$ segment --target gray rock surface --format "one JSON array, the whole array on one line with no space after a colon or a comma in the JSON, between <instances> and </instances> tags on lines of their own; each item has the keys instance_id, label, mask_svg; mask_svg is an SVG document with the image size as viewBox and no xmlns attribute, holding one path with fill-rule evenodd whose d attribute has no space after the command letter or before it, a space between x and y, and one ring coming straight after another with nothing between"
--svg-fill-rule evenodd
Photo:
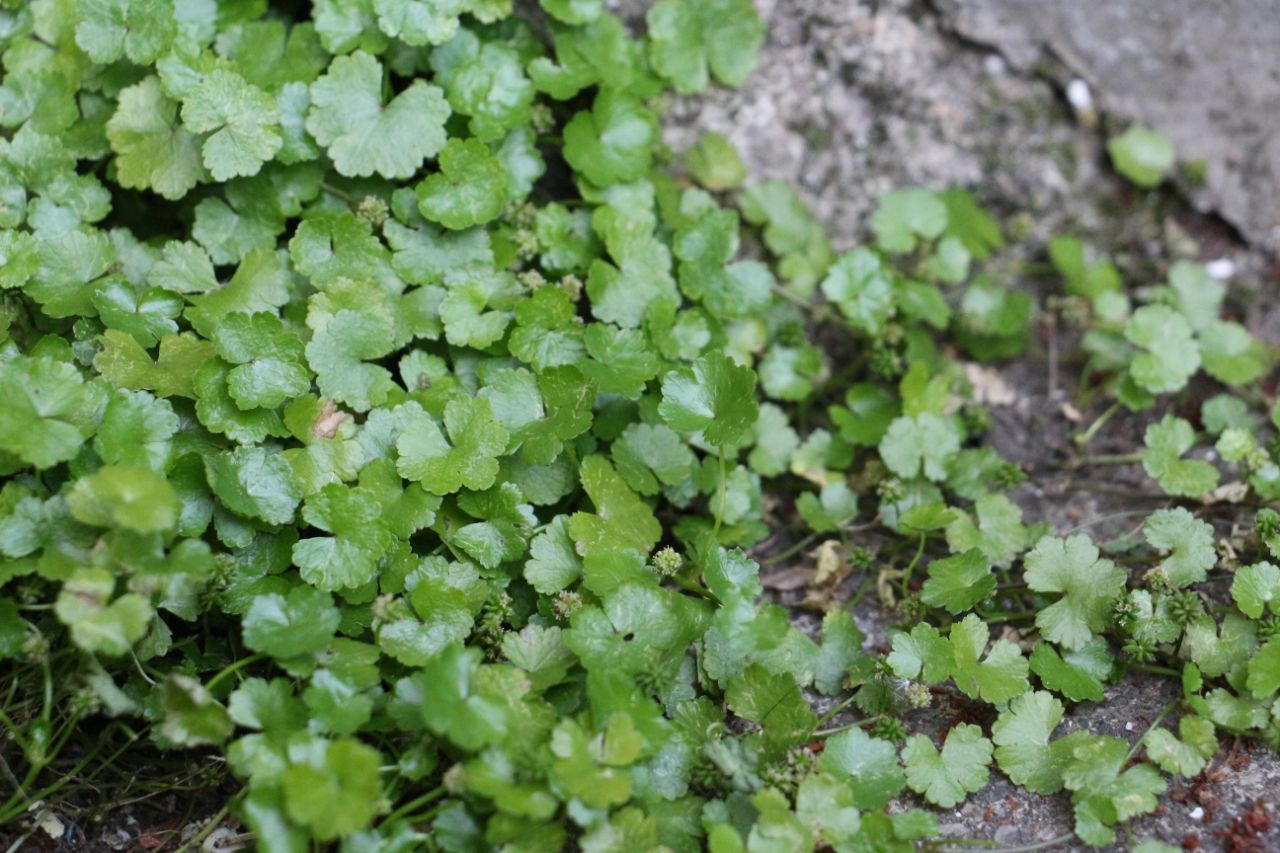
<instances>
[{"instance_id":1,"label":"gray rock surface","mask_svg":"<svg viewBox=\"0 0 1280 853\"><path fill-rule=\"evenodd\" d=\"M784 179L799 188L840 247L851 246L865 230L865 220L885 190L905 186L982 186L987 197L1003 201L1010 210L1062 211L1062 200L1107 175L1094 135L1072 125L1068 108L1043 81L1008 73L1006 64L996 53L965 49L943 29L940 21L911 2L857 0L757 0L769 29L758 72L739 90L713 89L702 97L677 100L667 114L668 141L677 151L690 145L704 129L722 132L736 144L755 179ZM651 0L614 0L614 10L638 25ZM1092 212L1081 209L1074 215L1097 220Z\"/></svg>"},{"instance_id":2,"label":"gray rock surface","mask_svg":"<svg viewBox=\"0 0 1280 853\"><path fill-rule=\"evenodd\" d=\"M1013 66L1028 72L1049 59L1090 84L1103 111L1148 124L1171 138L1182 161L1202 160L1206 167L1204 185L1192 192L1198 206L1218 211L1249 239L1275 251L1280 250L1280 195L1274 191L1280 179L1280 10L1272 0L1229 0L1208 3L1196 0L935 0L947 20L966 38L997 47Z\"/></svg>"},{"instance_id":3,"label":"gray rock surface","mask_svg":"<svg viewBox=\"0 0 1280 853\"><path fill-rule=\"evenodd\" d=\"M1194 33L1144 53L1146 23L1165 19L1150 7L1189 9L1192 0L1113 0L1108 24L1076 32L1082 46L1072 48L1050 21L1107 4L1100 0L936 0L938 11L915 0L755 0L769 27L758 72L740 91L714 88L700 96L675 100L667 115L667 141L679 152L706 130L722 132L736 144L754 179L778 178L794 185L843 250L858 243L881 194L890 188L967 186L997 211L1030 258L1051 234L1071 232L1113 252L1131 284L1144 284L1173 257L1232 258L1241 274L1231 297L1254 332L1280 342L1280 311L1262 283L1270 271L1268 259L1168 196L1137 194L1111 171L1100 132L1078 122L1058 90L1068 76L1086 76L1101 107L1149 122L1172 137L1184 159L1205 157L1210 180L1197 200L1220 210L1248 237L1275 246L1277 151L1280 105L1256 100L1280 92L1280 80L1256 81L1270 57L1200 50L1194 91L1233 87L1216 111L1197 113L1167 79L1185 79L1196 42ZM990 440L1005 456L1027 466L1035 479L1015 494L1030 520L1047 520L1061 532L1086 522L1099 540L1128 533L1153 504L1142 496L1152 488L1138 467L1108 471L1102 481L1075 478L1058 464L1070 454L1073 424L1064 416L1065 393L1079 378L1070 363L1051 368L1047 348L1068 352L1072 342L1046 340L1043 330L1034 353L1003 367L1000 376L1017 392L1013 403L995 408ZM1280 850L1280 828L1240 846L1230 837L1232 823L1260 801L1276 811L1280 758L1258 745L1225 743L1206 778L1172 781L1157 814L1140 818L1112 849L1125 851L1138 839L1151 837L1201 850ZM1070 800L1029 794L993 771L990 784L958 808L939 814L946 835L985 838L1011 845L1037 844L1071 831ZM1064 730L1084 728L1134 741L1175 694L1169 679L1138 676L1109 687L1106 702L1077 704L1064 719ZM1246 30L1272 0L1230 0L1253 16L1210 3L1195 11L1203 29L1226 34L1230 25L1213 18L1234 16ZM1119 419L1095 441L1094 452L1128 451L1141 439L1141 419ZM911 730L936 733L956 719L951 697L940 697L934 707L909 717ZM795 605L803 595L795 579L813 565L808 554L773 570L784 576L775 589L779 601ZM882 643L891 620L869 597L859 604L854 615L872 644ZM1110 43L1108 72L1085 73L1090 38ZM610 8L638 27L652 0L610 0ZM797 608L794 619L801 629L817 631L818 618ZM1045 294L1057 285L1022 277L1018 284ZM1280 13L1273 8L1257 30L1278 32ZM1051 76L1042 76L1044 55L1059 61ZM851 594L866 578L855 574L844 587ZM1163 124L1165 114L1179 118L1181 130ZM1068 842L1054 850L1086 849ZM909 796L894 807L920 804ZM1198 126L1201 139L1183 138ZM1019 276L1015 267L997 274Z\"/></svg>"}]
</instances>

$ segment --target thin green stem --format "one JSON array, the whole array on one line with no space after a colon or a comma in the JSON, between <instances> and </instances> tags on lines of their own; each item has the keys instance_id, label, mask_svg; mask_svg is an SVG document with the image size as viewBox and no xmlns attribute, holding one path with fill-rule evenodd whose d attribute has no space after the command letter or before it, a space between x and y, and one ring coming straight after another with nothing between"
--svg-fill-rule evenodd
<instances>
[{"instance_id":1,"label":"thin green stem","mask_svg":"<svg viewBox=\"0 0 1280 853\"><path fill-rule=\"evenodd\" d=\"M925 535L921 535L916 552L911 561L903 571L900 587L902 597L906 598L908 594L908 585L913 572L915 568L922 556L925 546L927 538Z\"/></svg>"},{"instance_id":2,"label":"thin green stem","mask_svg":"<svg viewBox=\"0 0 1280 853\"><path fill-rule=\"evenodd\" d=\"M845 388L848 384L848 380L860 370L869 358L865 353L852 359L846 365L823 382L817 393L810 395L810 399L821 396L825 391Z\"/></svg>"},{"instance_id":3,"label":"thin green stem","mask_svg":"<svg viewBox=\"0 0 1280 853\"><path fill-rule=\"evenodd\" d=\"M850 706L854 701L854 694L850 696L833 706L817 720L814 726L815 731L829 720Z\"/></svg>"},{"instance_id":4,"label":"thin green stem","mask_svg":"<svg viewBox=\"0 0 1280 853\"><path fill-rule=\"evenodd\" d=\"M148 684L154 686L156 682L146 671L135 653L131 651L130 655L137 671Z\"/></svg>"},{"instance_id":5,"label":"thin green stem","mask_svg":"<svg viewBox=\"0 0 1280 853\"><path fill-rule=\"evenodd\" d=\"M1173 668L1133 661L1129 661L1125 664L1127 668L1149 673L1181 678L1182 673Z\"/></svg>"},{"instance_id":6,"label":"thin green stem","mask_svg":"<svg viewBox=\"0 0 1280 853\"><path fill-rule=\"evenodd\" d=\"M1127 517L1142 516L1150 515L1150 511L1146 509L1128 510L1109 514L1084 522L1073 527L1064 532L1064 536L1113 520Z\"/></svg>"},{"instance_id":7,"label":"thin green stem","mask_svg":"<svg viewBox=\"0 0 1280 853\"><path fill-rule=\"evenodd\" d=\"M76 732L76 726L81 716L77 713L69 717L59 730L53 736L50 741L52 745L48 753L49 757L46 764L59 754L70 738Z\"/></svg>"},{"instance_id":8,"label":"thin green stem","mask_svg":"<svg viewBox=\"0 0 1280 853\"><path fill-rule=\"evenodd\" d=\"M1084 432L1076 436L1076 443L1079 448L1084 449L1101 428L1120 408L1120 401L1115 401L1107 409L1103 411Z\"/></svg>"},{"instance_id":9,"label":"thin green stem","mask_svg":"<svg viewBox=\"0 0 1280 853\"><path fill-rule=\"evenodd\" d=\"M18 853L18 851L22 850L25 843L34 833L34 829L18 837L5 853Z\"/></svg>"},{"instance_id":10,"label":"thin green stem","mask_svg":"<svg viewBox=\"0 0 1280 853\"><path fill-rule=\"evenodd\" d=\"M844 606L847 610L853 610L861 601L872 588L873 575L868 573L859 586L855 593Z\"/></svg>"},{"instance_id":11,"label":"thin green stem","mask_svg":"<svg viewBox=\"0 0 1280 853\"><path fill-rule=\"evenodd\" d=\"M1181 699L1175 699L1163 708L1134 743L1126 755L1126 762L1134 757L1144 742L1147 735L1159 725L1163 720L1179 703Z\"/></svg>"},{"instance_id":12,"label":"thin green stem","mask_svg":"<svg viewBox=\"0 0 1280 853\"><path fill-rule=\"evenodd\" d=\"M772 565L785 560L800 552L810 545L820 534L813 532L808 534L784 550L761 561L765 565Z\"/></svg>"},{"instance_id":13,"label":"thin green stem","mask_svg":"<svg viewBox=\"0 0 1280 853\"><path fill-rule=\"evenodd\" d=\"M44 800L71 782L97 755L101 750L102 746L100 742L69 772L62 775L59 780L29 796L32 800ZM26 800L16 793L0 807L0 825L4 825L15 818L26 810ZM27 774L26 786L30 786L34 782L42 767L34 766Z\"/></svg>"},{"instance_id":14,"label":"thin green stem","mask_svg":"<svg viewBox=\"0 0 1280 853\"><path fill-rule=\"evenodd\" d=\"M53 702L53 681L51 668L49 658L46 656L42 658L41 663L44 681L43 686L43 706L41 714L41 719L47 723L51 721Z\"/></svg>"},{"instance_id":15,"label":"thin green stem","mask_svg":"<svg viewBox=\"0 0 1280 853\"><path fill-rule=\"evenodd\" d=\"M431 820L444 808L447 803L441 802L422 812L405 816L401 819L412 826L413 825L424 823Z\"/></svg>"},{"instance_id":16,"label":"thin green stem","mask_svg":"<svg viewBox=\"0 0 1280 853\"><path fill-rule=\"evenodd\" d=\"M774 284L772 290L775 294L794 304L804 310L810 310L814 307L811 301L798 295L793 293L781 285Z\"/></svg>"},{"instance_id":17,"label":"thin green stem","mask_svg":"<svg viewBox=\"0 0 1280 853\"><path fill-rule=\"evenodd\" d=\"M725 452L724 446L719 446L719 471L718 502L719 506L716 515L711 538L713 548L719 541L719 534L726 508L726 480L727 476Z\"/></svg>"},{"instance_id":18,"label":"thin green stem","mask_svg":"<svg viewBox=\"0 0 1280 853\"><path fill-rule=\"evenodd\" d=\"M327 183L321 183L321 189L325 192L338 198L354 206L359 202L349 193L333 186Z\"/></svg>"},{"instance_id":19,"label":"thin green stem","mask_svg":"<svg viewBox=\"0 0 1280 853\"><path fill-rule=\"evenodd\" d=\"M243 668L266 658L266 655L259 653L250 655L232 663L225 667L211 678L205 685L206 689L211 690L218 682L231 675Z\"/></svg>"},{"instance_id":20,"label":"thin green stem","mask_svg":"<svg viewBox=\"0 0 1280 853\"><path fill-rule=\"evenodd\" d=\"M1121 497L1134 500L1146 500L1162 502L1169 502L1169 496L1162 492L1146 492L1137 490L1112 488L1104 485L1097 485L1088 481L1071 483L1072 491L1117 497Z\"/></svg>"},{"instance_id":21,"label":"thin green stem","mask_svg":"<svg viewBox=\"0 0 1280 853\"><path fill-rule=\"evenodd\" d=\"M809 314L815 322L838 321L839 317L828 303L815 301L798 295L791 292L781 285L774 285L772 289L774 293L790 302Z\"/></svg>"},{"instance_id":22,"label":"thin green stem","mask_svg":"<svg viewBox=\"0 0 1280 853\"><path fill-rule=\"evenodd\" d=\"M1005 846L993 841L984 844L982 839L946 839L945 843L952 845L980 846L999 851L999 853L1034 853L1072 842L1075 838L1074 832L1065 834L1040 842L1014 846ZM957 848L938 847L933 849L938 853L949 853Z\"/></svg>"},{"instance_id":23,"label":"thin green stem","mask_svg":"<svg viewBox=\"0 0 1280 853\"><path fill-rule=\"evenodd\" d=\"M875 722L884 717L884 713L873 716L840 726L827 729L818 730L813 733L812 737L819 738L824 738L848 730Z\"/></svg>"},{"instance_id":24,"label":"thin green stem","mask_svg":"<svg viewBox=\"0 0 1280 853\"><path fill-rule=\"evenodd\" d=\"M1048 397L1051 401L1058 396L1058 384L1059 362L1057 331L1058 326L1056 314L1049 312L1046 318L1046 324L1049 330L1048 343L1047 372Z\"/></svg>"},{"instance_id":25,"label":"thin green stem","mask_svg":"<svg viewBox=\"0 0 1280 853\"><path fill-rule=\"evenodd\" d=\"M3 709L0 709L0 724L9 730L11 736L24 753L28 753L30 748L21 734L21 730L18 726L8 715Z\"/></svg>"},{"instance_id":26,"label":"thin green stem","mask_svg":"<svg viewBox=\"0 0 1280 853\"><path fill-rule=\"evenodd\" d=\"M673 581L684 590L710 602L718 604L719 602L710 591L693 580L678 574L671 576L671 580Z\"/></svg>"},{"instance_id":27,"label":"thin green stem","mask_svg":"<svg viewBox=\"0 0 1280 853\"><path fill-rule=\"evenodd\" d=\"M381 824L386 825L405 815L409 814L415 810L432 802L442 796L446 791L445 787L441 785L400 806L382 820Z\"/></svg>"},{"instance_id":28,"label":"thin green stem","mask_svg":"<svg viewBox=\"0 0 1280 853\"><path fill-rule=\"evenodd\" d=\"M1020 611L994 611L980 612L981 617L988 622L1006 622L1029 621L1034 619L1036 615L1035 611L1027 610Z\"/></svg>"},{"instance_id":29,"label":"thin green stem","mask_svg":"<svg viewBox=\"0 0 1280 853\"><path fill-rule=\"evenodd\" d=\"M16 795L24 801L30 800L22 783L15 775L3 754L0 754L0 773L5 779L14 789Z\"/></svg>"},{"instance_id":30,"label":"thin green stem","mask_svg":"<svg viewBox=\"0 0 1280 853\"><path fill-rule=\"evenodd\" d=\"M1085 466L1100 465L1108 465L1133 464L1141 461L1143 457L1143 452L1134 452L1123 454L1104 454L1088 456L1083 459L1080 464Z\"/></svg>"}]
</instances>

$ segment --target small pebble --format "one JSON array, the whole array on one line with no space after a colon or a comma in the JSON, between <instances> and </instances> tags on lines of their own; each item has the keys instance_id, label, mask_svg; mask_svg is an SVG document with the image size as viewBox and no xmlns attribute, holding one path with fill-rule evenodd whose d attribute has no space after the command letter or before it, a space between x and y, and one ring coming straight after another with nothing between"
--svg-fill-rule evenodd
<instances>
[{"instance_id":1,"label":"small pebble","mask_svg":"<svg viewBox=\"0 0 1280 853\"><path fill-rule=\"evenodd\" d=\"M984 60L984 68L988 74L995 76L1003 75L1007 70L1007 65L1003 57L998 54L988 54Z\"/></svg>"},{"instance_id":2,"label":"small pebble","mask_svg":"<svg viewBox=\"0 0 1280 853\"><path fill-rule=\"evenodd\" d=\"M1124 727L1126 731L1133 732L1137 727L1135 723L1131 721L1126 722Z\"/></svg>"},{"instance_id":3,"label":"small pebble","mask_svg":"<svg viewBox=\"0 0 1280 853\"><path fill-rule=\"evenodd\" d=\"M994 840L1002 844L1012 846L1017 840L1019 832L1019 827L1011 824L1005 824L998 827L994 833Z\"/></svg>"},{"instance_id":4,"label":"small pebble","mask_svg":"<svg viewBox=\"0 0 1280 853\"><path fill-rule=\"evenodd\" d=\"M1083 79L1077 78L1070 81L1066 88L1066 96L1072 107L1078 111L1092 110L1094 105L1091 91L1087 83Z\"/></svg>"},{"instance_id":5,"label":"small pebble","mask_svg":"<svg viewBox=\"0 0 1280 853\"><path fill-rule=\"evenodd\" d=\"M1098 116L1090 88L1083 79L1077 78L1069 82L1066 88L1066 96L1075 113L1077 119L1084 127L1093 127L1097 124Z\"/></svg>"},{"instance_id":6,"label":"small pebble","mask_svg":"<svg viewBox=\"0 0 1280 853\"><path fill-rule=\"evenodd\" d=\"M1235 262L1229 258L1219 258L1206 263L1205 268L1208 275L1217 280L1225 280L1230 278L1235 274L1236 268Z\"/></svg>"},{"instance_id":7,"label":"small pebble","mask_svg":"<svg viewBox=\"0 0 1280 853\"><path fill-rule=\"evenodd\" d=\"M1189 816L1192 820L1198 820L1202 819L1205 813L1202 807L1197 806L1190 811Z\"/></svg>"}]
</instances>

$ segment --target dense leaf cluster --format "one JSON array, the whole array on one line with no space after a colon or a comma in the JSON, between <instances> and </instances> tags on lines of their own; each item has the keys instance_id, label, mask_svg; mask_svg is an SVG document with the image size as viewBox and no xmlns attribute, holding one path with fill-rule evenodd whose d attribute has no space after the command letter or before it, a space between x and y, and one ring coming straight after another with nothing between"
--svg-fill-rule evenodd
<instances>
[{"instance_id":1,"label":"dense leaf cluster","mask_svg":"<svg viewBox=\"0 0 1280 853\"><path fill-rule=\"evenodd\" d=\"M885 807L908 790L945 809L987 784L992 766L1035 793L1069 792L1083 841L1109 843L1118 823L1153 809L1166 774L1198 774L1224 732L1280 738L1280 516L1260 510L1256 534L1224 553L1190 501L1152 513L1128 551L1104 555L1085 533L1055 536L1005 496L1023 475L979 441L987 422L958 359L1006 359L1027 346L1034 304L982 269L1004 243L998 225L966 192L892 191L880 201L869 244L839 256L797 196L780 182L751 183L725 138L706 135L676 169L659 133L662 94L746 81L764 31L748 0L657 0L638 38L596 0L543 0L538 14L514 15L511 0L317 0L308 18L253 0L0 0L0 475L0 658L13 667L4 722L24 785L38 796L72 730L109 716L140 722L158 747L218 749L243 788L233 805L262 849L288 851L339 840L345 849L537 850L904 851L939 831L928 809ZM1271 368L1270 354L1223 314L1223 289L1188 263L1133 301L1111 266L1068 239L1052 246L1092 366L1124 406L1145 409L1198 374L1245 388ZM1137 746L1080 730L1054 737L1070 703L1096 699L1130 664L1177 663L1185 696L1176 730L1155 726ZM765 597L754 549L778 529L823 544L820 637L810 637ZM1248 497L1280 498L1280 470L1252 398L1220 395L1204 406L1203 425ZM1197 499L1218 486L1221 468L1190 453L1201 436L1172 413L1148 428L1142 465L1169 495ZM855 566L907 620L884 656L870 651L835 589ZM940 739L903 730L901 713L930 704L934 689L992 706L994 725L957 724ZM1234 609L1212 613L1195 590L1228 573ZM1025 631L1006 630L1011 606L1028 607ZM25 795L0 806L0 823L24 814ZM844 697L819 718L813 696ZM853 706L865 719L824 729ZM855 545L874 526L880 553Z\"/></svg>"}]
</instances>

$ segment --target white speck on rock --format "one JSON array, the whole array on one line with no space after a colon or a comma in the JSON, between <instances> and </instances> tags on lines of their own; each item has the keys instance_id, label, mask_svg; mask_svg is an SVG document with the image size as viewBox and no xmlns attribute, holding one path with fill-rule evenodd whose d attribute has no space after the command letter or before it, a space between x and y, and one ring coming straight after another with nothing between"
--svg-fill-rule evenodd
<instances>
[{"instance_id":1,"label":"white speck on rock","mask_svg":"<svg viewBox=\"0 0 1280 853\"><path fill-rule=\"evenodd\" d=\"M46 809L42 809L37 813L36 822L40 829L52 839L56 840L61 838L65 835L66 829L65 825L61 820L53 811Z\"/></svg>"},{"instance_id":2,"label":"white speck on rock","mask_svg":"<svg viewBox=\"0 0 1280 853\"><path fill-rule=\"evenodd\" d=\"M1231 278L1236 273L1236 264L1231 258L1219 258L1206 263L1205 268L1208 275L1217 280L1226 280Z\"/></svg>"},{"instance_id":3,"label":"white speck on rock","mask_svg":"<svg viewBox=\"0 0 1280 853\"><path fill-rule=\"evenodd\" d=\"M1080 112L1093 110L1094 103L1091 91L1087 83L1083 79L1077 78L1070 81L1066 88L1066 96L1068 101L1073 108Z\"/></svg>"},{"instance_id":4,"label":"white speck on rock","mask_svg":"<svg viewBox=\"0 0 1280 853\"><path fill-rule=\"evenodd\" d=\"M1205 813L1204 809L1198 806L1189 811L1189 817L1193 820L1198 820L1202 819Z\"/></svg>"},{"instance_id":5,"label":"white speck on rock","mask_svg":"<svg viewBox=\"0 0 1280 853\"><path fill-rule=\"evenodd\" d=\"M1066 97L1073 109L1077 120L1082 126L1089 128L1096 127L1098 120L1098 112L1089 86L1083 79L1077 78L1070 81L1066 88Z\"/></svg>"}]
</instances>

